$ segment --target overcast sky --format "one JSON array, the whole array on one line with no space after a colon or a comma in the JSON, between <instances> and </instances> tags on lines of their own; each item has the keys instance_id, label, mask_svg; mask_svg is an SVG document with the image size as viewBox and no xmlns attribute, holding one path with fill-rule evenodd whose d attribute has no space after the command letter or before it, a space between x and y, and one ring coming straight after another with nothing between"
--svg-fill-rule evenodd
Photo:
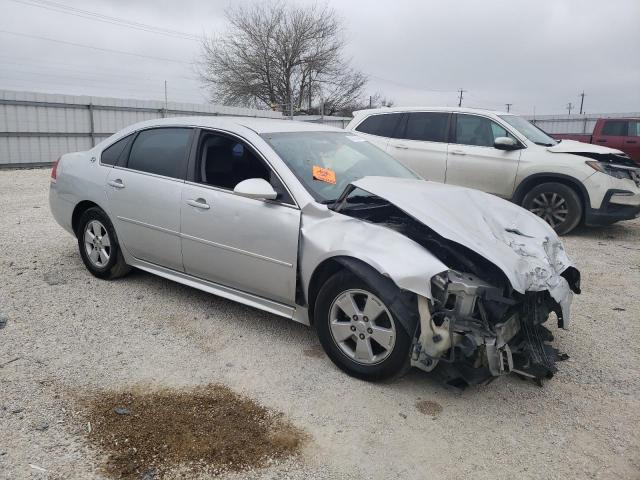
<instances>
[{"instance_id":1,"label":"overcast sky","mask_svg":"<svg viewBox=\"0 0 640 480\"><path fill-rule=\"evenodd\" d=\"M457 105L458 88L465 89L463 105L505 110L505 103L513 103L512 111L523 114L540 114L565 113L569 102L579 109L581 91L585 91L585 112L640 112L640 0L457 0L448 2L411 0L332 0L328 1L343 20L347 35L346 52L355 66L370 76L366 94L379 92L399 105ZM169 101L202 103L207 99L191 64L199 57L199 40L181 35L159 34L87 18L97 16L75 11L79 16L61 12L60 5L198 36L225 31L224 11L230 0L102 0L84 1L62 0L0 0L0 88L4 89L147 99L164 99L164 80L168 82ZM141 55L127 55L105 49Z\"/></svg>"}]
</instances>

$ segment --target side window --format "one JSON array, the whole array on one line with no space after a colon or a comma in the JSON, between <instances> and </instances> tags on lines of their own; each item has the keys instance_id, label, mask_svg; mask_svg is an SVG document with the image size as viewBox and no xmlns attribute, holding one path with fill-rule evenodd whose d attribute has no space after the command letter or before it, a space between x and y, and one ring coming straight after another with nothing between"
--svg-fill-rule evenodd
<instances>
[{"instance_id":1,"label":"side window","mask_svg":"<svg viewBox=\"0 0 640 480\"><path fill-rule=\"evenodd\" d=\"M449 113L439 112L413 112L408 114L408 118L405 131L404 138L411 140L417 140L437 142L447 142L447 133L449 121Z\"/></svg>"},{"instance_id":2,"label":"side window","mask_svg":"<svg viewBox=\"0 0 640 480\"><path fill-rule=\"evenodd\" d=\"M140 131L132 146L127 165L128 168L140 171L175 178L182 178L183 169L187 160L187 155L190 145L192 133L192 128L158 128Z\"/></svg>"},{"instance_id":3,"label":"side window","mask_svg":"<svg viewBox=\"0 0 640 480\"><path fill-rule=\"evenodd\" d=\"M133 134L130 135L119 140L107 148L102 152L100 160L102 164L111 166L115 165L126 150L128 146L133 138Z\"/></svg>"},{"instance_id":4,"label":"side window","mask_svg":"<svg viewBox=\"0 0 640 480\"><path fill-rule=\"evenodd\" d=\"M402 114L379 114L370 116L358 125L355 130L364 133L380 136L394 138L395 132L398 124L401 118Z\"/></svg>"},{"instance_id":5,"label":"side window","mask_svg":"<svg viewBox=\"0 0 640 480\"><path fill-rule=\"evenodd\" d=\"M602 135L613 136L627 136L627 125L629 122L622 120L609 120L604 122L604 125L602 131Z\"/></svg>"},{"instance_id":6,"label":"side window","mask_svg":"<svg viewBox=\"0 0 640 480\"><path fill-rule=\"evenodd\" d=\"M628 135L631 136L640 137L640 121L630 121L629 124Z\"/></svg>"},{"instance_id":7,"label":"side window","mask_svg":"<svg viewBox=\"0 0 640 480\"><path fill-rule=\"evenodd\" d=\"M493 147L495 139L499 137L507 137L514 138L500 125L487 118L473 115L458 114L456 120L455 143L466 145Z\"/></svg>"},{"instance_id":8,"label":"side window","mask_svg":"<svg viewBox=\"0 0 640 480\"><path fill-rule=\"evenodd\" d=\"M200 183L224 189L233 190L237 184L244 180L255 178L261 178L267 180L278 194L278 201L293 205L294 201L278 177L265 162L243 143L234 138L212 133L204 133L200 138L196 176L196 180Z\"/></svg>"}]
</instances>

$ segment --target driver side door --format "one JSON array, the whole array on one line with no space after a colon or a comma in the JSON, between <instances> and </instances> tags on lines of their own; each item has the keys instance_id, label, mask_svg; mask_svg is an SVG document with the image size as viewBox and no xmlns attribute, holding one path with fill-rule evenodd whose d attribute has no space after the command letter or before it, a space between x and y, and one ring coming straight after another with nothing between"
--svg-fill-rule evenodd
<instances>
[{"instance_id":1,"label":"driver side door","mask_svg":"<svg viewBox=\"0 0 640 480\"><path fill-rule=\"evenodd\" d=\"M294 303L295 297L300 211L290 194L276 173L264 159L240 137L215 131L201 131L190 177L183 189L181 204L181 232L184 269L188 274L239 290L290 305ZM237 195L232 190L238 183L249 178L262 178L269 181L278 194L277 200L258 200Z\"/></svg>"},{"instance_id":2,"label":"driver side door","mask_svg":"<svg viewBox=\"0 0 640 480\"><path fill-rule=\"evenodd\" d=\"M493 146L495 138L502 137L513 137L501 125L486 117L470 114L454 114L452 142L448 146L446 176L445 183L477 189L486 192L505 198L510 198L514 190L516 175L521 154L521 149L511 151L499 150Z\"/></svg>"}]
</instances>

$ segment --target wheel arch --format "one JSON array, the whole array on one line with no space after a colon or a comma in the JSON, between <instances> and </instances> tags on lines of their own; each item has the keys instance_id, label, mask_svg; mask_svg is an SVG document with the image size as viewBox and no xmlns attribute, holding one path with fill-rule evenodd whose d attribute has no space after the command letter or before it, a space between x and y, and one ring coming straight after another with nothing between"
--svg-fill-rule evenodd
<instances>
[{"instance_id":1,"label":"wheel arch","mask_svg":"<svg viewBox=\"0 0 640 480\"><path fill-rule=\"evenodd\" d=\"M529 191L536 186L544 183L553 182L563 184L573 189L578 195L583 207L583 217L585 212L590 206L590 198L586 187L577 179L568 175L556 173L536 173L526 178L519 184L514 193L512 200L516 204L521 205L524 198Z\"/></svg>"},{"instance_id":2,"label":"wheel arch","mask_svg":"<svg viewBox=\"0 0 640 480\"><path fill-rule=\"evenodd\" d=\"M419 321L417 306L417 294L400 288L391 278L385 275L368 263L360 259L349 256L336 256L326 259L317 266L310 279L308 291L308 302L309 322L313 326L315 305L319 291L327 280L333 275L341 271L348 271L362 280L371 287L376 289L385 303L409 335L414 335Z\"/></svg>"},{"instance_id":3,"label":"wheel arch","mask_svg":"<svg viewBox=\"0 0 640 480\"><path fill-rule=\"evenodd\" d=\"M92 201L87 200L83 200L77 204L74 208L72 215L71 224L73 231L77 237L78 223L83 213L89 209L94 207L98 208L104 212L108 216L104 208Z\"/></svg>"}]
</instances>

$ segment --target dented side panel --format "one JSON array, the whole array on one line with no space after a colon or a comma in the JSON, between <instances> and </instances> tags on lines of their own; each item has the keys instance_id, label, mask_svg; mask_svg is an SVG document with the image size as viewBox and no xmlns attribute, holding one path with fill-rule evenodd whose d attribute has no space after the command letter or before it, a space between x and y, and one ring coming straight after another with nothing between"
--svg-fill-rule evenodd
<instances>
[{"instance_id":1,"label":"dented side panel","mask_svg":"<svg viewBox=\"0 0 640 480\"><path fill-rule=\"evenodd\" d=\"M341 256L352 257L363 261L394 281L400 288L431 298L430 277L449 268L421 246L403 235L390 229L336 213L322 206L310 202L302 211L300 242L300 277L307 302L311 277L317 266L329 258Z\"/></svg>"}]
</instances>

